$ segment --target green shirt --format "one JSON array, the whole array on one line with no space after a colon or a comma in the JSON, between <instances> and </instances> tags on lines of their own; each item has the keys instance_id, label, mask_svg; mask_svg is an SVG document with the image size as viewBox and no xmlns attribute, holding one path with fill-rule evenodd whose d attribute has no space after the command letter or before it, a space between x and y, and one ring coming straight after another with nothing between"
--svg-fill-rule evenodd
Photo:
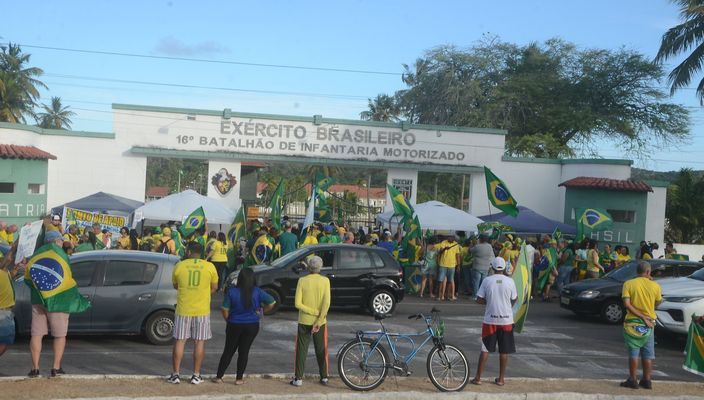
<instances>
[{"instance_id":1,"label":"green shirt","mask_svg":"<svg viewBox=\"0 0 704 400\"><path fill-rule=\"evenodd\" d=\"M99 244L97 243L103 243L101 242L96 242L96 245L94 249L93 245L89 242L84 242L75 247L75 251L76 253L95 250L100 250L101 248Z\"/></svg>"},{"instance_id":2,"label":"green shirt","mask_svg":"<svg viewBox=\"0 0 704 400\"><path fill-rule=\"evenodd\" d=\"M575 258L575 254L573 250L569 248L567 248L563 250L563 254L567 254L564 262L561 266L573 266L574 264Z\"/></svg>"},{"instance_id":3,"label":"green shirt","mask_svg":"<svg viewBox=\"0 0 704 400\"><path fill-rule=\"evenodd\" d=\"M296 235L290 232L283 232L279 237L280 250L281 252L280 256L283 256L296 250L298 242Z\"/></svg>"},{"instance_id":4,"label":"green shirt","mask_svg":"<svg viewBox=\"0 0 704 400\"><path fill-rule=\"evenodd\" d=\"M339 236L335 235L324 235L320 237L319 242L320 243L322 244L327 243L341 243Z\"/></svg>"}]
</instances>

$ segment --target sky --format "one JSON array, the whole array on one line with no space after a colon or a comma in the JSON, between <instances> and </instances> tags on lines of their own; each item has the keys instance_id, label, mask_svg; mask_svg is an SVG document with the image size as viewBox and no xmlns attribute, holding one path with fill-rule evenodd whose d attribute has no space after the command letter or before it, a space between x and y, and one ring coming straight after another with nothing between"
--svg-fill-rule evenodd
<instances>
[{"instance_id":1,"label":"sky","mask_svg":"<svg viewBox=\"0 0 704 400\"><path fill-rule=\"evenodd\" d=\"M179 1L0 1L3 10L11 10L15 18L4 18L0 30L0 42L20 43L31 56L31 63L45 70L42 79L50 88L42 93L42 102L48 103L51 96L59 96L75 113L73 130L112 131L112 103L120 103L219 110L230 107L232 111L356 119L367 106L367 99L404 88L401 78L404 64L411 64L426 51L438 45L472 46L486 34L496 35L505 41L521 44L558 37L576 44L580 48L634 49L651 58L656 54L662 34L678 22L678 9L667 0L571 1L558 0L426 1ZM691 142L679 148L654 149L648 159L637 159L634 166L664 171L688 167L704 170L704 113L692 90L686 89L669 100L687 106L692 113ZM46 47L230 62L199 62L54 50ZM606 145L599 155L606 158L633 158L637 157Z\"/></svg>"}]
</instances>

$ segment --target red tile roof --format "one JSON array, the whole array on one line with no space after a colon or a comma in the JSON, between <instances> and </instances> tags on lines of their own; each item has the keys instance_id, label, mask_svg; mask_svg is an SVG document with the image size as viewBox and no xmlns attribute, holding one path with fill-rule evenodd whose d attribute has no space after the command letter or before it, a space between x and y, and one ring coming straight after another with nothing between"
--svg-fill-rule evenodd
<instances>
[{"instance_id":1,"label":"red tile roof","mask_svg":"<svg viewBox=\"0 0 704 400\"><path fill-rule=\"evenodd\" d=\"M57 160L56 156L32 146L24 146L16 145L0 144L0 158L7 159L17 159L40 160L50 159Z\"/></svg>"},{"instance_id":2,"label":"red tile roof","mask_svg":"<svg viewBox=\"0 0 704 400\"><path fill-rule=\"evenodd\" d=\"M165 197L169 195L170 191L169 187L152 186L152 187L147 188L146 192L146 196L149 197Z\"/></svg>"},{"instance_id":3,"label":"red tile roof","mask_svg":"<svg viewBox=\"0 0 704 400\"><path fill-rule=\"evenodd\" d=\"M262 168L266 167L266 163L262 162L254 161L242 161L240 166L247 167Z\"/></svg>"},{"instance_id":4,"label":"red tile roof","mask_svg":"<svg viewBox=\"0 0 704 400\"><path fill-rule=\"evenodd\" d=\"M621 180L605 178L589 177L577 177L561 183L558 186L582 188L590 188L610 190L644 192L653 192L652 187L642 181L632 180Z\"/></svg>"}]
</instances>

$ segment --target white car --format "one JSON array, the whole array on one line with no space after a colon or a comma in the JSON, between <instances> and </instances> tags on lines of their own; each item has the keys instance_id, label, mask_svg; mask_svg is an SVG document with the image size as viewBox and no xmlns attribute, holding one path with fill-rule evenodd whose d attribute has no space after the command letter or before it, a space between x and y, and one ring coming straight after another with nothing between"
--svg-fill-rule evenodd
<instances>
[{"instance_id":1,"label":"white car","mask_svg":"<svg viewBox=\"0 0 704 400\"><path fill-rule=\"evenodd\" d=\"M667 330L678 333L687 334L691 320L693 314L700 316L704 315L704 268L687 277L663 281L659 282L662 289L663 302L656 308L657 320L658 325Z\"/></svg>"}]
</instances>

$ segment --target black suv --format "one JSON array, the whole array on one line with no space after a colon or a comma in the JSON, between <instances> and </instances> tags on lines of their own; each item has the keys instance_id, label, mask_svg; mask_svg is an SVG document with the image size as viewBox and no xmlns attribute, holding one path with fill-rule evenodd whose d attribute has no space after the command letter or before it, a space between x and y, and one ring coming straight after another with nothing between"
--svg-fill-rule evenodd
<instances>
[{"instance_id":1,"label":"black suv","mask_svg":"<svg viewBox=\"0 0 704 400\"><path fill-rule=\"evenodd\" d=\"M636 277L637 261L631 261L620 268L610 272L601 278L597 279L589 279L569 284L564 287L560 294L561 307L568 309L578 314L599 314L604 321L611 323L620 323L625 315L625 308L621 299L623 283L628 280ZM663 259L647 260L651 265L651 277L656 280L688 276L703 267L703 263Z\"/></svg>"},{"instance_id":2,"label":"black suv","mask_svg":"<svg viewBox=\"0 0 704 400\"><path fill-rule=\"evenodd\" d=\"M311 255L318 255L324 261L320 274L329 277L331 285L331 307L362 307L373 313L391 313L404 296L404 287L402 281L402 270L399 264L385 249L374 247L346 244L309 245L274 261L269 265L253 265L257 285L276 299L276 306L270 313L275 312L279 305L294 306L297 283L298 279L307 274L305 266L300 263Z\"/></svg>"}]
</instances>

